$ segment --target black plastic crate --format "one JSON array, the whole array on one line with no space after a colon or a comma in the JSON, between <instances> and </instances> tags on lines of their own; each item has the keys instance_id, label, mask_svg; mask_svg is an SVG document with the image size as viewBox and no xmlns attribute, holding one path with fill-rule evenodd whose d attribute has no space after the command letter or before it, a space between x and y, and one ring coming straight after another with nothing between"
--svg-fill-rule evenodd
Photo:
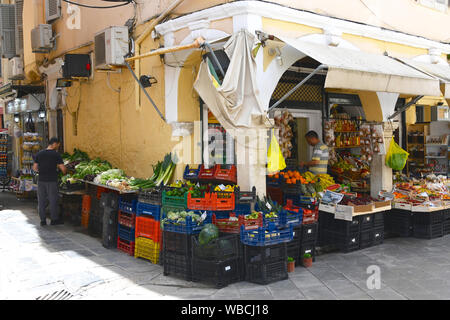
<instances>
[{"instance_id":1,"label":"black plastic crate","mask_svg":"<svg viewBox=\"0 0 450 320\"><path fill-rule=\"evenodd\" d=\"M153 188L151 189L143 190L139 192L138 201L141 202L156 205L161 205L162 201L162 189L160 188Z\"/></svg>"},{"instance_id":2,"label":"black plastic crate","mask_svg":"<svg viewBox=\"0 0 450 320\"><path fill-rule=\"evenodd\" d=\"M91 211L89 215L88 230L88 234L93 237L97 237L101 238L103 235L103 212L99 213L100 212Z\"/></svg>"},{"instance_id":3,"label":"black plastic crate","mask_svg":"<svg viewBox=\"0 0 450 320\"><path fill-rule=\"evenodd\" d=\"M413 235L415 238L430 239L441 237L443 236L443 223L441 222L442 223L430 224L414 224L413 229Z\"/></svg>"},{"instance_id":4,"label":"black plastic crate","mask_svg":"<svg viewBox=\"0 0 450 320\"><path fill-rule=\"evenodd\" d=\"M450 208L447 209L443 210L442 209L443 220L450 220Z\"/></svg>"},{"instance_id":5,"label":"black plastic crate","mask_svg":"<svg viewBox=\"0 0 450 320\"><path fill-rule=\"evenodd\" d=\"M198 240L198 236L192 236L192 258L195 259L207 260L222 261L232 259L237 259L240 254L240 239L239 234L229 234L225 235L220 235L219 238L212 241L205 245L201 245Z\"/></svg>"},{"instance_id":6,"label":"black plastic crate","mask_svg":"<svg viewBox=\"0 0 450 320\"><path fill-rule=\"evenodd\" d=\"M372 229L362 230L360 234L360 249L371 247L373 243L374 237L373 227Z\"/></svg>"},{"instance_id":7,"label":"black plastic crate","mask_svg":"<svg viewBox=\"0 0 450 320\"><path fill-rule=\"evenodd\" d=\"M118 202L119 196L115 193L109 192L105 192L101 194L100 202L99 204L100 208L109 208L112 210L118 210Z\"/></svg>"},{"instance_id":8,"label":"black plastic crate","mask_svg":"<svg viewBox=\"0 0 450 320\"><path fill-rule=\"evenodd\" d=\"M450 234L450 220L444 220L443 223L443 234L445 235Z\"/></svg>"},{"instance_id":9,"label":"black plastic crate","mask_svg":"<svg viewBox=\"0 0 450 320\"><path fill-rule=\"evenodd\" d=\"M167 275L176 276L182 278L185 280L190 281L192 280L192 261L190 257L183 254L179 254L168 251L164 251L163 260L164 258L163 267L163 272L164 276L169 276Z\"/></svg>"},{"instance_id":10,"label":"black plastic crate","mask_svg":"<svg viewBox=\"0 0 450 320\"><path fill-rule=\"evenodd\" d=\"M291 243L287 243L287 257L293 257L291 258L295 259L295 264L296 266L301 265L300 252L300 245L299 243L295 243L289 242Z\"/></svg>"},{"instance_id":11,"label":"black plastic crate","mask_svg":"<svg viewBox=\"0 0 450 320\"><path fill-rule=\"evenodd\" d=\"M333 218L333 220L330 225L327 229L331 230L336 233L340 234L344 236L360 231L361 220L359 218L355 217L352 221L348 221L344 220L336 219Z\"/></svg>"},{"instance_id":12,"label":"black plastic crate","mask_svg":"<svg viewBox=\"0 0 450 320\"><path fill-rule=\"evenodd\" d=\"M104 211L103 219L102 238L102 243L105 248L117 248L118 226L118 212L110 208L106 207Z\"/></svg>"},{"instance_id":13,"label":"black plastic crate","mask_svg":"<svg viewBox=\"0 0 450 320\"><path fill-rule=\"evenodd\" d=\"M333 231L329 230L325 230L326 235L328 244L332 245L341 251L345 253L354 251L360 249L360 231L357 232L346 234L337 233Z\"/></svg>"},{"instance_id":14,"label":"black plastic crate","mask_svg":"<svg viewBox=\"0 0 450 320\"><path fill-rule=\"evenodd\" d=\"M397 235L401 237L410 237L413 231L413 227L412 212L404 210L393 209L385 215L385 231L391 234Z\"/></svg>"},{"instance_id":15,"label":"black plastic crate","mask_svg":"<svg viewBox=\"0 0 450 320\"><path fill-rule=\"evenodd\" d=\"M361 215L357 217L359 221L361 233L364 230L369 230L373 228L374 226L374 214L364 214L366 215Z\"/></svg>"},{"instance_id":16,"label":"black plastic crate","mask_svg":"<svg viewBox=\"0 0 450 320\"><path fill-rule=\"evenodd\" d=\"M288 279L287 266L287 259L263 263L248 263L246 266L246 274L245 276L246 280L250 282L264 285L283 280Z\"/></svg>"},{"instance_id":17,"label":"black plastic crate","mask_svg":"<svg viewBox=\"0 0 450 320\"><path fill-rule=\"evenodd\" d=\"M250 204L255 202L256 200L256 187L254 187L253 186L252 191L241 191L239 187L236 187L235 190L235 203L238 204Z\"/></svg>"},{"instance_id":18,"label":"black plastic crate","mask_svg":"<svg viewBox=\"0 0 450 320\"><path fill-rule=\"evenodd\" d=\"M209 283L213 284L217 288L221 288L225 287L230 284L234 283L239 282L241 277L240 272L240 262L239 258L234 258L221 261L215 261L192 258L192 281L196 281Z\"/></svg>"},{"instance_id":19,"label":"black plastic crate","mask_svg":"<svg viewBox=\"0 0 450 320\"><path fill-rule=\"evenodd\" d=\"M272 261L283 260L287 260L287 248L286 243L275 244L277 245L263 246L254 246L244 245L244 257L246 263L256 263L260 262L264 263Z\"/></svg>"},{"instance_id":20,"label":"black plastic crate","mask_svg":"<svg viewBox=\"0 0 450 320\"><path fill-rule=\"evenodd\" d=\"M167 231L163 231L163 247L164 251L180 254L184 254L190 258L192 255L192 235L188 234L173 232Z\"/></svg>"},{"instance_id":21,"label":"black plastic crate","mask_svg":"<svg viewBox=\"0 0 450 320\"><path fill-rule=\"evenodd\" d=\"M312 241L310 242L303 243L300 245L299 256L300 264L302 264L301 261L302 260L304 255L308 253L312 255L313 261L315 261L315 251L316 243Z\"/></svg>"},{"instance_id":22,"label":"black plastic crate","mask_svg":"<svg viewBox=\"0 0 450 320\"><path fill-rule=\"evenodd\" d=\"M292 242L298 243L299 244L302 237L302 225L298 225L293 228L293 230L294 236Z\"/></svg>"},{"instance_id":23,"label":"black plastic crate","mask_svg":"<svg viewBox=\"0 0 450 320\"><path fill-rule=\"evenodd\" d=\"M385 222L384 216L384 212L373 213L373 226L374 228L383 227Z\"/></svg>"},{"instance_id":24,"label":"black plastic crate","mask_svg":"<svg viewBox=\"0 0 450 320\"><path fill-rule=\"evenodd\" d=\"M384 241L384 227L377 227L379 228L374 228L373 233L373 245L378 245L383 243Z\"/></svg>"},{"instance_id":25,"label":"black plastic crate","mask_svg":"<svg viewBox=\"0 0 450 320\"><path fill-rule=\"evenodd\" d=\"M427 212L414 212L413 215L413 224L415 225L419 224L426 225L441 223L442 223L443 219L443 210L439 210L441 211Z\"/></svg>"},{"instance_id":26,"label":"black plastic crate","mask_svg":"<svg viewBox=\"0 0 450 320\"><path fill-rule=\"evenodd\" d=\"M312 242L317 242L318 234L318 223L311 223L313 224L302 225L302 230L300 243Z\"/></svg>"}]
</instances>

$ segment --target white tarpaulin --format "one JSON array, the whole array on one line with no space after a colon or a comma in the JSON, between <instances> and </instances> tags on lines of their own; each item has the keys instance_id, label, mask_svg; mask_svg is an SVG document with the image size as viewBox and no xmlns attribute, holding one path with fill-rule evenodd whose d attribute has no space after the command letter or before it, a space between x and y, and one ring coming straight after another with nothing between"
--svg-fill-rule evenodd
<instances>
[{"instance_id":1,"label":"white tarpaulin","mask_svg":"<svg viewBox=\"0 0 450 320\"><path fill-rule=\"evenodd\" d=\"M314 59L328 67L328 71L325 83L325 87L330 88L349 89L369 91L387 92L416 95L425 95L440 96L439 81L425 74L387 56L342 48L323 45L305 41L305 40L277 37L282 41Z\"/></svg>"},{"instance_id":2,"label":"white tarpaulin","mask_svg":"<svg viewBox=\"0 0 450 320\"><path fill-rule=\"evenodd\" d=\"M444 89L442 93L444 94L444 98L450 99L450 66L443 64L433 64L414 60L410 59L406 59L400 58L401 61L415 68L432 76L437 77L440 81Z\"/></svg>"},{"instance_id":3,"label":"white tarpaulin","mask_svg":"<svg viewBox=\"0 0 450 320\"><path fill-rule=\"evenodd\" d=\"M195 82L194 87L202 99L223 127L233 135L232 129L243 129L247 128L258 129L265 129L272 126L260 101L258 88L256 78L256 70L257 66L251 52L255 42L255 37L247 31L243 30L234 34L227 42L223 48L230 59L230 63L221 86L211 72L210 65L207 60L202 62Z\"/></svg>"}]
</instances>

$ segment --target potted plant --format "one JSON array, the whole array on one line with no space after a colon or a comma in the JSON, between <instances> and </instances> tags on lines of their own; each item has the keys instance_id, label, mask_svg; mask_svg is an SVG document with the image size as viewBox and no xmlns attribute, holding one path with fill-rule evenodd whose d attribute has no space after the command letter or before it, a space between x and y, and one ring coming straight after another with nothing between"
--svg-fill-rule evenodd
<instances>
[{"instance_id":1,"label":"potted plant","mask_svg":"<svg viewBox=\"0 0 450 320\"><path fill-rule=\"evenodd\" d=\"M295 262L294 258L290 257L288 257L287 262L288 260L287 265L287 271L290 272L294 272L295 270Z\"/></svg>"},{"instance_id":2,"label":"potted plant","mask_svg":"<svg viewBox=\"0 0 450 320\"><path fill-rule=\"evenodd\" d=\"M312 257L310 253L306 253L305 255L304 253L303 260L303 266L307 268L312 266Z\"/></svg>"}]
</instances>

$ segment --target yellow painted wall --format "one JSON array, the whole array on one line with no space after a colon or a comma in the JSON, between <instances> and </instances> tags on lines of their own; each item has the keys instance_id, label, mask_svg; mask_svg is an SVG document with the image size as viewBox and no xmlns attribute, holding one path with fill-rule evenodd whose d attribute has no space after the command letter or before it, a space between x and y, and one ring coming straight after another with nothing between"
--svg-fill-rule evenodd
<instances>
[{"instance_id":1,"label":"yellow painted wall","mask_svg":"<svg viewBox=\"0 0 450 320\"><path fill-rule=\"evenodd\" d=\"M73 135L73 123L72 116L66 111L65 116L65 141L66 151L71 151L75 148L80 148L88 153L90 157L100 157L109 161L115 166L122 168L127 174L142 177L150 176L152 172L151 165L162 159L165 154L170 152L175 143L171 141L171 127L161 119L149 101L143 95L142 104L140 110L136 110L134 96L134 80L127 69L122 69L122 74L110 74L111 86L116 89L120 87L121 91L117 93L110 89L107 84L106 74L97 72L94 75L94 80L82 85L78 122L78 135ZM143 74L150 74L157 78L158 83L147 90L161 112L164 114L164 69L157 56L143 60L141 66ZM68 91L67 104L70 111L75 111L81 94L79 85L75 83ZM150 37L144 41L144 49L157 46Z\"/></svg>"}]
</instances>

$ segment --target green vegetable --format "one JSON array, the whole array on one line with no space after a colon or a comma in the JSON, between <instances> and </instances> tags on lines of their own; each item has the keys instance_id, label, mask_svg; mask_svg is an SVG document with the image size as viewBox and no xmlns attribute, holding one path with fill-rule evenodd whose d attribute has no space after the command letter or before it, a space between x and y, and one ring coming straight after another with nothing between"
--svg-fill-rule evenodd
<instances>
[{"instance_id":1,"label":"green vegetable","mask_svg":"<svg viewBox=\"0 0 450 320\"><path fill-rule=\"evenodd\" d=\"M210 224L206 224L201 231L199 235L199 241L200 245L205 245L212 241L213 240L218 238L219 236L219 230L216 225Z\"/></svg>"}]
</instances>

